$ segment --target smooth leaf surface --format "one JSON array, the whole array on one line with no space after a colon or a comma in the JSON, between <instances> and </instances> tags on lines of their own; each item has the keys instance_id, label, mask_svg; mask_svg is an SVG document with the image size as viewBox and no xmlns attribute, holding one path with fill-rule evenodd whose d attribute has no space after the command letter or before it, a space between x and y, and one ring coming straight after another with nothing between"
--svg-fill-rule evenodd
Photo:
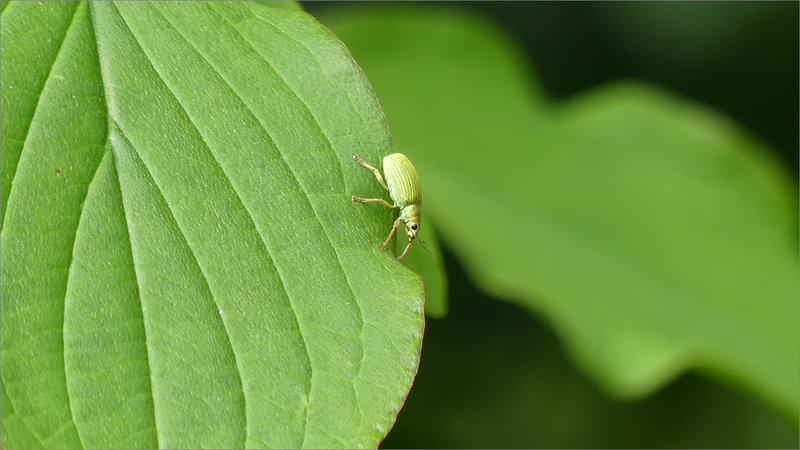
<instances>
[{"instance_id":1,"label":"smooth leaf surface","mask_svg":"<svg viewBox=\"0 0 800 450\"><path fill-rule=\"evenodd\" d=\"M355 151L374 160L391 151L387 127L370 86L340 41L294 5L279 9L256 3L26 3L5 4L2 13L2 196L2 325L3 447L235 448L376 447L393 422L416 373L423 327L421 279L377 246L393 220L389 212L352 205L351 193L379 195L379 188L349 156Z\"/></svg>"},{"instance_id":2,"label":"smooth leaf surface","mask_svg":"<svg viewBox=\"0 0 800 450\"><path fill-rule=\"evenodd\" d=\"M553 106L537 90L520 54L504 35L485 22L447 8L444 12L358 6L322 18L349 47L375 86L392 128L397 150L412 156L426 185L427 211L445 239L484 288L545 315L567 343L575 361L611 392L627 397L647 394L690 366L755 394L795 419L798 412L798 311L796 205L789 179L767 156L767 150L717 114L649 86L622 84L605 87Z\"/></svg>"}]
</instances>

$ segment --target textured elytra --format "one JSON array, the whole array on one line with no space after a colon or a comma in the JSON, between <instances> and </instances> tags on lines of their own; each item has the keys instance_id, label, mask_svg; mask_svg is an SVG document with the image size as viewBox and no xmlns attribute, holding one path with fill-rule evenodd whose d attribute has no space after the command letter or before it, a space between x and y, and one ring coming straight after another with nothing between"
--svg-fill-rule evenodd
<instances>
[{"instance_id":1,"label":"textured elytra","mask_svg":"<svg viewBox=\"0 0 800 450\"><path fill-rule=\"evenodd\" d=\"M390 196L394 202L395 205L401 208L408 205L421 205L422 199L421 189L419 177L415 168L411 162L405 155L398 153L394 153L383 158L383 167Z\"/></svg>"}]
</instances>

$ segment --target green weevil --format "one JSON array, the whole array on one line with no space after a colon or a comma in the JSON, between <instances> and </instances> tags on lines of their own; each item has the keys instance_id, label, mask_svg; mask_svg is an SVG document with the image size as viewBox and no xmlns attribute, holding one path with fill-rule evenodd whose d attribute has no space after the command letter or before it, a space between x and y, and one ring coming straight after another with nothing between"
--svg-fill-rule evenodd
<instances>
[{"instance_id":1,"label":"green weevil","mask_svg":"<svg viewBox=\"0 0 800 450\"><path fill-rule=\"evenodd\" d=\"M420 228L420 219L422 198L420 182L416 169L408 158L400 153L393 153L383 158L383 168L385 176L385 181L379 170L365 162L358 154L353 154L353 158L362 166L372 171L380 185L388 191L393 204L378 198L363 198L352 195L350 200L365 203L377 202L389 209L400 209L399 217L395 221L387 239L379 246L380 250L386 247L402 222L405 226L409 242L397 260L402 259L407 253ZM424 244L420 238L420 243Z\"/></svg>"}]
</instances>

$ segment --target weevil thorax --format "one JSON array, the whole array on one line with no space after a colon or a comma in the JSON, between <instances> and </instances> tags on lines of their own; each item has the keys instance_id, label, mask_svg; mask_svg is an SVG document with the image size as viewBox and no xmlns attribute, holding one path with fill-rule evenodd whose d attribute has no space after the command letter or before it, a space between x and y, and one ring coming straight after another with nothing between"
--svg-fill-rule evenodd
<instances>
[{"instance_id":1,"label":"weevil thorax","mask_svg":"<svg viewBox=\"0 0 800 450\"><path fill-rule=\"evenodd\" d=\"M400 217L403 221L405 225L408 238L411 240L415 239L420 227L420 205L409 205L402 208L400 213Z\"/></svg>"}]
</instances>

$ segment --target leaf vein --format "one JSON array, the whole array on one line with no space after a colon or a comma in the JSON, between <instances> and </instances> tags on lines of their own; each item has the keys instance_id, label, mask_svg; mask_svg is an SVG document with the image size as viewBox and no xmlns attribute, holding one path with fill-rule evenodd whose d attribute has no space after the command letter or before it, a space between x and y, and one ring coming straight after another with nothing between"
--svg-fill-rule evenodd
<instances>
[{"instance_id":1,"label":"leaf vein","mask_svg":"<svg viewBox=\"0 0 800 450\"><path fill-rule=\"evenodd\" d=\"M236 196L249 218L254 230L258 236L267 255L274 264L274 259L262 235L258 231L253 215L236 189L230 177L220 163L210 145L200 131L199 127L192 120L187 108L183 104L175 93L170 85L165 78L151 61L151 66L157 75L186 115L190 124L192 125L208 151L212 159L223 175L230 186L232 191ZM294 316L296 325L302 342L305 353L313 374L313 365L311 361L308 344L299 322L299 317L286 287L286 283L278 270L277 274ZM147 56L147 53L131 28L120 12L123 21L142 52ZM237 360L237 373L239 376L242 387L243 397L246 403L246 396L244 390L244 383L242 382L241 369L238 365L238 357ZM303 435L305 440L308 417L308 407L306 407L306 412L303 427ZM245 407L245 422L246 436L249 436L249 426L250 422L247 417L247 410ZM310 397L313 379L313 375L309 379L307 390L307 395ZM231 346L235 359L236 353L229 334L225 328L226 335ZM152 8L168 22L170 21L155 8ZM165 198L159 186L159 191L166 202ZM196 256L192 250L193 255L200 266ZM194 48L194 47L187 39L187 43ZM177 222L173 213L173 219ZM188 243L184 234L184 240ZM208 282L205 279L207 287ZM203 55L199 55L205 59Z\"/></svg>"},{"instance_id":2,"label":"leaf vein","mask_svg":"<svg viewBox=\"0 0 800 450\"><path fill-rule=\"evenodd\" d=\"M129 246L131 258L131 265L133 269L135 281L137 299L138 297L141 313L141 320L144 333L145 355L146 357L151 400L153 405L153 426L156 438L156 448L160 448L159 441L159 430L156 409L156 403L154 389L153 371L151 366L150 345L150 340L148 339L147 326L144 317L145 313L144 304L139 287L138 273L135 261L132 240L130 234L130 223L127 223L128 219L128 215L125 208L124 202L120 197L120 202L127 225L125 229ZM119 178L119 171L116 165L116 159L112 152L112 157L114 157L115 165L116 180L120 191L120 196L122 196L122 189L121 182ZM114 125L121 135L127 141L120 127L114 121Z\"/></svg>"},{"instance_id":3,"label":"leaf vein","mask_svg":"<svg viewBox=\"0 0 800 450\"><path fill-rule=\"evenodd\" d=\"M122 138L124 138L131 148L136 156L147 171L161 197L164 201L171 216L182 238L190 252L203 276L203 280L209 293L217 308L221 308L217 303L209 284L205 273L194 250L189 243L188 239L180 224L172 211L162 189L158 184L150 169L141 157L130 139L127 138L121 125L117 123L117 127L120 132ZM233 345L223 316L221 319L222 327L231 349L235 364L238 379L242 388L242 393L245 423L245 438L246 438L249 421L247 419L246 396L244 392L244 384L242 378L236 351ZM122 14L120 11L120 16L134 40L145 55L144 50ZM165 84L166 83L156 69L153 67L154 70Z\"/></svg>"},{"instance_id":4,"label":"leaf vein","mask_svg":"<svg viewBox=\"0 0 800 450\"><path fill-rule=\"evenodd\" d=\"M47 77L45 79L44 83L38 93L33 114L22 139L22 147L20 150L20 156L13 168L9 168L13 171L8 189L8 194L6 198L6 207L13 191L14 181L16 177L17 169L21 160L22 152L25 150L28 136L33 123L36 119L36 111L38 110L42 95L48 84L51 79L50 77L63 47L76 21L80 5L75 8L72 17L57 51L48 71ZM4 225L4 221L7 214L3 214L2 223L0 223L0 230Z\"/></svg>"},{"instance_id":5,"label":"leaf vein","mask_svg":"<svg viewBox=\"0 0 800 450\"><path fill-rule=\"evenodd\" d=\"M73 269L75 247L77 240L77 236L83 221L85 206L89 191L96 180L103 160L108 150L99 159L99 160L93 172L92 178L86 186L86 190L83 198L79 206L78 219L70 251L70 259L66 269L67 273L66 280L64 284L64 291L63 295L64 301L61 320L62 320L61 334L62 340L62 355L64 366L63 366L68 403L72 420L75 425L77 435L82 447L86 448L83 443L74 413L72 405L72 397L69 391L69 383L66 381L68 373L67 368L67 359L63 352L66 351L66 345L64 341L66 333L66 322L65 318L67 305L66 301Z\"/></svg>"},{"instance_id":6,"label":"leaf vein","mask_svg":"<svg viewBox=\"0 0 800 450\"><path fill-rule=\"evenodd\" d=\"M339 268L345 280L357 310L360 325L359 332L359 339L361 343L361 356L356 374L349 380L354 389L359 412L362 408L355 386L355 380L360 375L365 359L365 346L363 330L364 326L364 320L362 311L351 282L337 249L334 245L327 230L321 221L308 192L299 180L280 151L280 146L274 145L284 162L295 181L305 195L305 200L314 212L314 216L332 250L336 256ZM318 120L311 112L307 105L295 91L286 79L270 62L263 54L259 52L241 31L223 15L210 8L219 17L233 28L250 47L281 79L286 86L318 128L327 143L327 148L331 150L338 164L337 168L342 182L342 187L346 186L342 165L332 146L331 142ZM218 75L246 108L253 118L257 120L269 135L262 121L242 97L219 71L186 37L181 34L184 39ZM274 144L274 140L270 137Z\"/></svg>"},{"instance_id":7,"label":"leaf vein","mask_svg":"<svg viewBox=\"0 0 800 450\"><path fill-rule=\"evenodd\" d=\"M8 398L9 402L8 406L11 410L10 414L5 414L2 420L9 424L11 418L15 415L18 417L21 423L22 427L29 432L32 437L36 440L40 448L44 448L45 447L42 441L25 422L20 414L14 409L13 404L10 400L10 396L7 389L5 387L6 382L0 376L0 384L2 384L2 388ZM8 444L3 442L2 444Z\"/></svg>"}]
</instances>

